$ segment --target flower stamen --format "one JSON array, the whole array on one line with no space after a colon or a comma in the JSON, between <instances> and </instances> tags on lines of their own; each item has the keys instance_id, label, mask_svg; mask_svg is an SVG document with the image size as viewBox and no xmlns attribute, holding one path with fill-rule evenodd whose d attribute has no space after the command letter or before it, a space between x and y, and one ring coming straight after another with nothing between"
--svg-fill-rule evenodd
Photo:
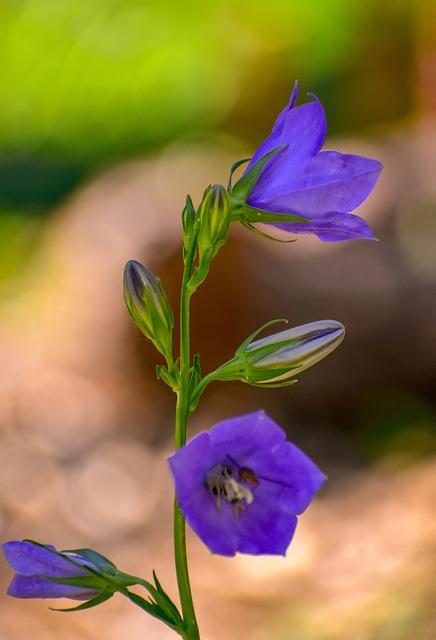
<instances>
[{"instance_id":1,"label":"flower stamen","mask_svg":"<svg viewBox=\"0 0 436 640\"><path fill-rule=\"evenodd\" d=\"M235 517L239 518L239 511L245 511L245 505L242 500L248 505L252 503L254 499L252 492L246 487L234 479L231 468L226 465L218 464L213 467L206 473L205 480L205 484L214 497L217 508L221 512L221 498L225 499L233 505ZM252 484L259 484L254 474L251 470L247 469L252 475L255 481L251 480ZM239 474L241 481L246 479Z\"/></svg>"}]
</instances>

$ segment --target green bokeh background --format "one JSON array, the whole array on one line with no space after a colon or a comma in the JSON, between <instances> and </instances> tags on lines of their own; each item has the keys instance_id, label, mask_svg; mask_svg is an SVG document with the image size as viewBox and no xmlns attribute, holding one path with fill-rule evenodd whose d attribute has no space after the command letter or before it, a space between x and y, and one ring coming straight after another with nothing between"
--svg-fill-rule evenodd
<instances>
[{"instance_id":1,"label":"green bokeh background","mask_svg":"<svg viewBox=\"0 0 436 640\"><path fill-rule=\"evenodd\" d=\"M217 3L192 1L112 0L1 0L0 7L0 202L3 206L44 208L62 197L96 166L147 153L177 138L219 131L235 134L256 143L284 104L297 77L303 90L317 93L326 107L330 134L388 124L411 113L414 104L410 68L413 63L413 13L408 0L347 2L343 0L275 0L271 2L230 0Z\"/></svg>"},{"instance_id":2,"label":"green bokeh background","mask_svg":"<svg viewBox=\"0 0 436 640\"><path fill-rule=\"evenodd\" d=\"M345 0L282 0L262 1L224 0L220 2L133 0L0 0L0 222L0 285L27 262L38 239L38 229L54 206L97 170L133 157L143 157L178 139L212 136L215 132L236 136L253 149L258 144L289 97L295 79L300 79L301 95L309 91L318 94L327 112L330 134L358 131L360 135L391 125L415 111L413 77L416 9L410 0L362 0L356 3Z\"/></svg>"}]
</instances>

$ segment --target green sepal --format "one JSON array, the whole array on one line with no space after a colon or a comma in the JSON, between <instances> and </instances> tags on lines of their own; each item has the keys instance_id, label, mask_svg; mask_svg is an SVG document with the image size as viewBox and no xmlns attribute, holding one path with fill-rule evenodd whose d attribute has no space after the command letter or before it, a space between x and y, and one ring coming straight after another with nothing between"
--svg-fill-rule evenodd
<instances>
[{"instance_id":1,"label":"green sepal","mask_svg":"<svg viewBox=\"0 0 436 640\"><path fill-rule=\"evenodd\" d=\"M266 384L260 383L255 384L248 382L246 383L259 388L274 388L285 387L290 386L295 384L299 381L295 379L293 380L275 383Z\"/></svg>"},{"instance_id":2,"label":"green sepal","mask_svg":"<svg viewBox=\"0 0 436 640\"><path fill-rule=\"evenodd\" d=\"M92 608L99 605L103 603L109 599L114 595L114 592L108 589L109 590L105 590L95 597L89 600L74 607L66 608L59 608L49 607L49 609L54 611L61 612L67 612L80 611Z\"/></svg>"},{"instance_id":3,"label":"green sepal","mask_svg":"<svg viewBox=\"0 0 436 640\"><path fill-rule=\"evenodd\" d=\"M232 166L230 170L230 174L228 184L228 191L230 192L232 189L232 180L233 174L238 167L250 161L252 159L249 157L235 162Z\"/></svg>"},{"instance_id":4,"label":"green sepal","mask_svg":"<svg viewBox=\"0 0 436 640\"><path fill-rule=\"evenodd\" d=\"M286 222L303 224L311 222L313 221L307 218L292 214L272 212L266 210L255 208L245 204L244 209L244 214L242 222L257 223L286 223Z\"/></svg>"},{"instance_id":5,"label":"green sepal","mask_svg":"<svg viewBox=\"0 0 436 640\"><path fill-rule=\"evenodd\" d=\"M116 565L107 558L101 554L97 552L87 548L82 548L84 549L65 550L61 553L73 553L89 561L93 564L103 572L109 569L116 569Z\"/></svg>"},{"instance_id":6,"label":"green sepal","mask_svg":"<svg viewBox=\"0 0 436 640\"><path fill-rule=\"evenodd\" d=\"M240 355L245 352L246 349L253 340L265 329L275 324L282 323L288 324L288 319L275 319L264 324L258 329L248 336L248 337L240 346L235 353L236 355Z\"/></svg>"},{"instance_id":7,"label":"green sepal","mask_svg":"<svg viewBox=\"0 0 436 640\"><path fill-rule=\"evenodd\" d=\"M284 384L284 380L283 382L279 380L273 383L269 383L268 380L273 380L287 373L297 370L302 367L291 367L284 367L272 369L262 369L258 371L254 371L250 369L250 377L241 378L241 381L245 382L245 383L259 387L265 387L274 384L274 386L288 386L288 383Z\"/></svg>"},{"instance_id":8,"label":"green sepal","mask_svg":"<svg viewBox=\"0 0 436 640\"><path fill-rule=\"evenodd\" d=\"M278 238L275 237L271 235L261 231L252 225L252 224L241 221L241 223L244 227L253 232L260 237L276 242L283 243L291 243L296 242L297 239L290 239L286 240Z\"/></svg>"},{"instance_id":9,"label":"green sepal","mask_svg":"<svg viewBox=\"0 0 436 640\"><path fill-rule=\"evenodd\" d=\"M108 585L108 581L104 577L94 571L93 575L85 576L71 576L63 578L48 576L40 573L39 577L50 582L62 585L77 587L98 591L104 590ZM86 570L92 571L89 567L85 567Z\"/></svg>"},{"instance_id":10,"label":"green sepal","mask_svg":"<svg viewBox=\"0 0 436 640\"><path fill-rule=\"evenodd\" d=\"M265 165L270 158L285 148L286 144L278 147L261 157L239 180L232 188L231 184L231 180L233 173L237 167L247 161L246 159L236 162L232 167L229 182L229 189L232 205L232 220L241 222L247 228L268 239L287 244L296 240L284 240L273 237L256 229L252 224L261 223L291 223L306 224L312 221L311 220L298 215L286 213L274 212L249 206L247 200L251 192L258 180Z\"/></svg>"},{"instance_id":11,"label":"green sepal","mask_svg":"<svg viewBox=\"0 0 436 640\"><path fill-rule=\"evenodd\" d=\"M245 356L249 353L250 365L252 366L256 364L257 362L270 355L277 352L281 347L285 347L294 343L298 341L296 340L285 340L272 343L256 349L256 355L250 352L238 351L236 353L241 356ZM289 367L289 365L282 367L286 369L299 368L297 367Z\"/></svg>"},{"instance_id":12,"label":"green sepal","mask_svg":"<svg viewBox=\"0 0 436 640\"><path fill-rule=\"evenodd\" d=\"M248 197L255 185L265 165L270 158L288 146L286 143L274 149L260 158L238 181L231 190L231 194L238 200L245 203ZM235 163L232 168L234 172L239 163ZM241 163L245 161L240 161Z\"/></svg>"}]
</instances>

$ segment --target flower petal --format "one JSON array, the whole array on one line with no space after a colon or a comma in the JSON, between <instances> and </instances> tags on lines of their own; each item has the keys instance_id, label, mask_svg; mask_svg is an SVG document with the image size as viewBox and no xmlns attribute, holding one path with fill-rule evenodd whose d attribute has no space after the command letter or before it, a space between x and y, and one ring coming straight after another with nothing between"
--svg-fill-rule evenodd
<instances>
[{"instance_id":1,"label":"flower petal","mask_svg":"<svg viewBox=\"0 0 436 640\"><path fill-rule=\"evenodd\" d=\"M277 171L281 171L280 167L284 165L289 169L299 164L308 162L321 148L326 134L326 119L324 110L318 99L313 95L314 101L293 108L296 95L294 89L290 102L281 113L275 123L271 134L258 148L251 159L246 171L260 158L269 152L284 144L288 145L287 148L277 154L266 164L261 176L254 190L262 190L261 184L269 181L268 175L271 171L273 175Z\"/></svg>"},{"instance_id":2,"label":"flower petal","mask_svg":"<svg viewBox=\"0 0 436 640\"><path fill-rule=\"evenodd\" d=\"M53 583L35 575L15 575L12 580L7 591L8 595L18 598L57 598L61 597L79 600L86 600L93 597L100 592L80 587L78 587Z\"/></svg>"},{"instance_id":3,"label":"flower petal","mask_svg":"<svg viewBox=\"0 0 436 640\"><path fill-rule=\"evenodd\" d=\"M203 432L190 441L189 445L178 450L168 460L171 471L175 481L175 490L178 504L186 520L195 533L199 536L212 552L226 556L233 556L236 551L236 542L231 524L228 518L221 518L216 504L210 491L204 484L206 472L216 464L216 456L212 457L209 433ZM221 505L226 508L231 505Z\"/></svg>"},{"instance_id":4,"label":"flower petal","mask_svg":"<svg viewBox=\"0 0 436 640\"><path fill-rule=\"evenodd\" d=\"M177 450L168 460L169 465L174 478L176 479L176 495L180 506L190 502L197 487L203 485L206 472L210 468L216 463L211 457L210 446L210 435L205 432L200 434L190 441L189 445Z\"/></svg>"},{"instance_id":5,"label":"flower petal","mask_svg":"<svg viewBox=\"0 0 436 640\"><path fill-rule=\"evenodd\" d=\"M244 527L241 531L239 538L237 551L241 553L256 555L285 555L291 541L294 535L298 520L296 516L286 512L278 512L275 517L267 520L262 520L262 505L253 503L250 508Z\"/></svg>"},{"instance_id":6,"label":"flower petal","mask_svg":"<svg viewBox=\"0 0 436 640\"><path fill-rule=\"evenodd\" d=\"M249 459L253 452L258 452L259 448L263 452L276 447L285 442L286 436L284 432L275 422L270 419L264 411L259 411L222 421L213 427L210 432L211 445L215 459L225 459L228 453L237 458L239 453L243 455L245 459Z\"/></svg>"},{"instance_id":7,"label":"flower petal","mask_svg":"<svg viewBox=\"0 0 436 640\"><path fill-rule=\"evenodd\" d=\"M200 489L198 488L193 495L193 499L187 504L180 506L190 527L210 550L213 553L229 557L234 556L238 549L239 534L235 525L236 520L233 507L230 503L222 498L219 509L211 492L205 486Z\"/></svg>"},{"instance_id":8,"label":"flower petal","mask_svg":"<svg viewBox=\"0 0 436 640\"><path fill-rule=\"evenodd\" d=\"M268 487L274 486L276 498L282 505L286 504L286 510L298 516L306 509L316 493L325 481L326 477L309 457L296 446L290 442L285 442L282 446L270 454L274 459L274 470L276 475L271 474L271 462L265 459L251 462L258 471L258 477L264 476L269 480Z\"/></svg>"},{"instance_id":9,"label":"flower petal","mask_svg":"<svg viewBox=\"0 0 436 640\"><path fill-rule=\"evenodd\" d=\"M330 212L317 217L307 223L302 224L292 223L269 223L273 226L294 234L313 234L317 236L322 240L327 242L351 240L356 239L368 239L377 240L367 222L355 214L347 213Z\"/></svg>"},{"instance_id":10,"label":"flower petal","mask_svg":"<svg viewBox=\"0 0 436 640\"><path fill-rule=\"evenodd\" d=\"M285 159L285 149L266 173L262 174L252 191L247 201L250 206L276 212L302 214L314 218L321 214L333 211L346 213L355 209L367 198L374 188L383 166L380 162L365 157L333 151L323 151L319 153L297 171L293 171Z\"/></svg>"},{"instance_id":11,"label":"flower petal","mask_svg":"<svg viewBox=\"0 0 436 640\"><path fill-rule=\"evenodd\" d=\"M29 576L40 574L52 577L63 577L83 575L87 575L86 571L80 569L66 560L49 551L50 548L54 550L56 549L49 545L45 548L26 541L10 541L2 545L3 551L7 561L15 571L23 576ZM87 564L79 560L73 559L80 564Z\"/></svg>"}]
</instances>

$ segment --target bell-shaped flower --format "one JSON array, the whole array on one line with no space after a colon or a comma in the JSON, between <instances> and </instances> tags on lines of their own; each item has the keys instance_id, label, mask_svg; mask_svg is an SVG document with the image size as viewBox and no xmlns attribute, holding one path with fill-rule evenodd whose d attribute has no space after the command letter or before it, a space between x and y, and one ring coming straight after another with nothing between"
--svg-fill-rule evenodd
<instances>
[{"instance_id":1,"label":"bell-shaped flower","mask_svg":"<svg viewBox=\"0 0 436 640\"><path fill-rule=\"evenodd\" d=\"M30 541L10 541L3 544L2 548L7 561L16 573L9 586L7 593L16 598L68 598L76 600L89 600L99 595L104 588L104 583L100 583L99 578L88 571L87 567L98 572L97 567L90 561L73 553L59 552L52 545L40 545ZM66 581L70 580L71 584L58 583L57 580ZM86 582L90 582L88 586L84 586Z\"/></svg>"},{"instance_id":2,"label":"bell-shaped flower","mask_svg":"<svg viewBox=\"0 0 436 640\"><path fill-rule=\"evenodd\" d=\"M131 259L125 266L124 275L124 297L127 308L133 320L146 337L151 340L159 352L163 354L168 362L172 362L172 331L174 324L173 312L159 280L147 269L140 263Z\"/></svg>"},{"instance_id":3,"label":"bell-shaped flower","mask_svg":"<svg viewBox=\"0 0 436 640\"><path fill-rule=\"evenodd\" d=\"M231 190L234 207L243 206L238 218L249 226L254 222L264 222L294 234L314 234L324 241L337 241L353 239L374 239L374 235L366 222L352 212L367 198L374 188L383 166L380 162L366 157L329 150L321 150L326 136L326 118L324 110L318 99L312 95L314 101L295 107L298 87L296 83L289 103L276 120L271 134L259 147L252 157L245 173ZM299 216L294 221L285 215ZM282 214L283 222L278 215L272 217L271 213Z\"/></svg>"},{"instance_id":4,"label":"bell-shaped flower","mask_svg":"<svg viewBox=\"0 0 436 640\"><path fill-rule=\"evenodd\" d=\"M174 479L177 502L187 522L212 553L227 556L234 556L236 552L255 555L284 555L292 539L297 523L297 516L305 510L326 478L316 465L295 445L287 441L285 432L262 411L223 421L213 427L210 432L202 432L170 457L169 464Z\"/></svg>"}]
</instances>

